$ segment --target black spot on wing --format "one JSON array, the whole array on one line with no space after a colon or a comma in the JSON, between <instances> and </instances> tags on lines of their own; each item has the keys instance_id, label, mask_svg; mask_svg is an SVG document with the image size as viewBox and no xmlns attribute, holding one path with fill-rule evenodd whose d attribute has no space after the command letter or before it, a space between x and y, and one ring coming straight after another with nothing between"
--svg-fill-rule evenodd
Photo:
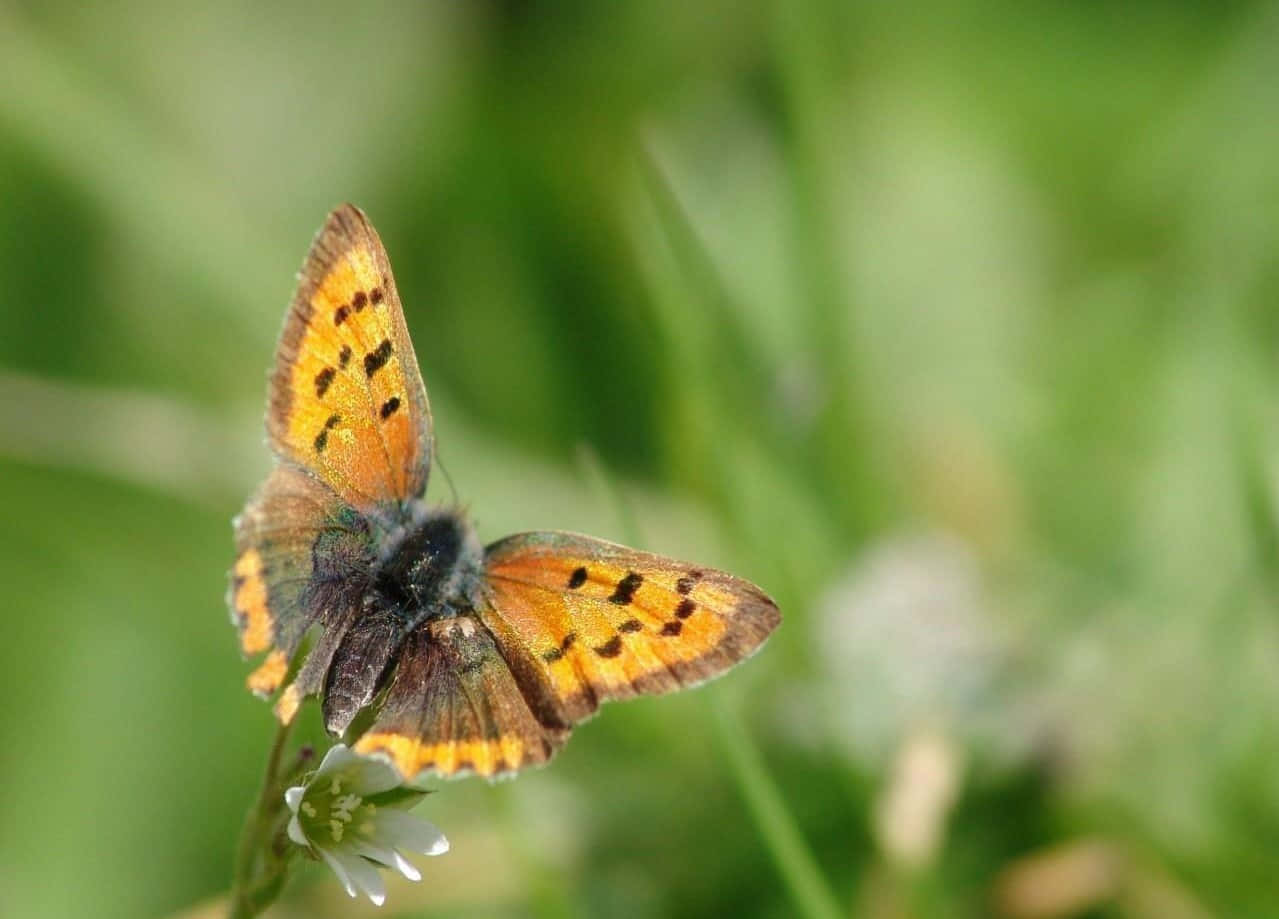
<instances>
[{"instance_id":1,"label":"black spot on wing","mask_svg":"<svg viewBox=\"0 0 1279 919\"><path fill-rule=\"evenodd\" d=\"M346 368L350 360L352 353L350 346L344 344L339 353L339 366L342 370Z\"/></svg>"},{"instance_id":2,"label":"black spot on wing","mask_svg":"<svg viewBox=\"0 0 1279 919\"><path fill-rule=\"evenodd\" d=\"M694 570L683 576L678 579L676 585L677 592L682 595L688 595L692 590L695 585L703 576L701 571Z\"/></svg>"},{"instance_id":3,"label":"black spot on wing","mask_svg":"<svg viewBox=\"0 0 1279 919\"><path fill-rule=\"evenodd\" d=\"M679 619L687 619L692 615L696 608L696 604L692 599L685 598L680 602L675 611L675 616Z\"/></svg>"},{"instance_id":4,"label":"black spot on wing","mask_svg":"<svg viewBox=\"0 0 1279 919\"><path fill-rule=\"evenodd\" d=\"M643 582L643 576L635 572L630 572L619 581L613 594L608 598L610 602L619 605L628 605L632 600L635 592Z\"/></svg>"},{"instance_id":5,"label":"black spot on wing","mask_svg":"<svg viewBox=\"0 0 1279 919\"><path fill-rule=\"evenodd\" d=\"M352 305L356 312L361 312L367 304L367 295L362 291L355 293L353 300Z\"/></svg>"},{"instance_id":6,"label":"black spot on wing","mask_svg":"<svg viewBox=\"0 0 1279 919\"><path fill-rule=\"evenodd\" d=\"M588 573L586 567L578 567L572 573L567 584L569 589L576 589L582 586L586 581L588 577Z\"/></svg>"},{"instance_id":7,"label":"black spot on wing","mask_svg":"<svg viewBox=\"0 0 1279 919\"><path fill-rule=\"evenodd\" d=\"M389 339L384 339L375 350L365 355L364 360L364 367L367 377L372 378L376 372L386 364L392 353L392 346Z\"/></svg>"},{"instance_id":8,"label":"black spot on wing","mask_svg":"<svg viewBox=\"0 0 1279 919\"><path fill-rule=\"evenodd\" d=\"M628 633L638 632L643 628L642 624L639 620L632 618L620 624L618 627L619 632Z\"/></svg>"},{"instance_id":9,"label":"black spot on wing","mask_svg":"<svg viewBox=\"0 0 1279 919\"><path fill-rule=\"evenodd\" d=\"M399 408L401 403L399 397L393 396L385 402L380 408L379 413L382 420L388 419Z\"/></svg>"},{"instance_id":10,"label":"black spot on wing","mask_svg":"<svg viewBox=\"0 0 1279 919\"><path fill-rule=\"evenodd\" d=\"M341 326L345 322L349 315L350 309L348 305L341 305L335 310L334 317L334 326Z\"/></svg>"},{"instance_id":11,"label":"black spot on wing","mask_svg":"<svg viewBox=\"0 0 1279 919\"><path fill-rule=\"evenodd\" d=\"M315 452L318 454L324 451L327 444L329 430L335 428L340 422L341 418L339 414L334 413L329 416L325 423L324 427L315 438L314 443Z\"/></svg>"},{"instance_id":12,"label":"black spot on wing","mask_svg":"<svg viewBox=\"0 0 1279 919\"><path fill-rule=\"evenodd\" d=\"M548 663L552 663L562 658L569 648L573 645L576 640L576 632L569 632L562 641L559 647L549 650L542 655L544 661Z\"/></svg>"},{"instance_id":13,"label":"black spot on wing","mask_svg":"<svg viewBox=\"0 0 1279 919\"><path fill-rule=\"evenodd\" d=\"M661 630L661 634L668 637L677 636L682 632L682 622L675 620L665 622Z\"/></svg>"},{"instance_id":14,"label":"black spot on wing","mask_svg":"<svg viewBox=\"0 0 1279 919\"><path fill-rule=\"evenodd\" d=\"M611 658L616 657L621 653L622 647L622 641L619 635L614 635L608 642L593 649L598 656L605 658Z\"/></svg>"},{"instance_id":15,"label":"black spot on wing","mask_svg":"<svg viewBox=\"0 0 1279 919\"><path fill-rule=\"evenodd\" d=\"M314 380L317 398L323 398L328 389L335 378L336 372L333 367L325 367L316 376Z\"/></svg>"}]
</instances>

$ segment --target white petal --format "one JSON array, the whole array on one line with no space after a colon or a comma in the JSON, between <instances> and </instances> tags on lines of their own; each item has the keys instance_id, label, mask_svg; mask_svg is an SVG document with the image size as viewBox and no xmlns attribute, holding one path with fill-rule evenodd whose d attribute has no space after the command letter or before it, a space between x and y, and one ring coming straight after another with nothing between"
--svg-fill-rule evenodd
<instances>
[{"instance_id":1,"label":"white petal","mask_svg":"<svg viewBox=\"0 0 1279 919\"><path fill-rule=\"evenodd\" d=\"M391 808L382 808L373 817L375 829L373 834L378 842L399 848L428 855L439 855L448 851L449 844L439 828L430 822L402 811Z\"/></svg>"},{"instance_id":2,"label":"white petal","mask_svg":"<svg viewBox=\"0 0 1279 919\"><path fill-rule=\"evenodd\" d=\"M315 778L332 774L346 769L346 767L359 760L359 757L348 749L345 744L338 743L328 750L316 773Z\"/></svg>"},{"instance_id":3,"label":"white petal","mask_svg":"<svg viewBox=\"0 0 1279 919\"><path fill-rule=\"evenodd\" d=\"M357 755L358 763L350 763L345 770L351 793L363 796L374 795L398 787L401 783L400 776L394 767L382 760Z\"/></svg>"},{"instance_id":4,"label":"white petal","mask_svg":"<svg viewBox=\"0 0 1279 919\"><path fill-rule=\"evenodd\" d=\"M380 840L369 840L356 836L351 841L350 845L357 853L386 867L397 870L411 881L420 881L422 876L418 870L397 851L382 844Z\"/></svg>"},{"instance_id":5,"label":"white petal","mask_svg":"<svg viewBox=\"0 0 1279 919\"><path fill-rule=\"evenodd\" d=\"M309 841L306 837L301 827L297 816L293 815L288 824L287 830L289 838L298 845L305 847L309 846Z\"/></svg>"},{"instance_id":6,"label":"white petal","mask_svg":"<svg viewBox=\"0 0 1279 919\"><path fill-rule=\"evenodd\" d=\"M388 760L382 757L370 757L355 753L344 744L335 744L326 754L312 781L325 777L339 774L349 792L362 796L372 795L398 787L402 783L398 773Z\"/></svg>"},{"instance_id":7,"label":"white petal","mask_svg":"<svg viewBox=\"0 0 1279 919\"><path fill-rule=\"evenodd\" d=\"M364 891L375 905L381 906L385 900L385 888L381 876L373 865L356 854L354 850L342 845L332 851L332 857L340 862L355 885Z\"/></svg>"},{"instance_id":8,"label":"white petal","mask_svg":"<svg viewBox=\"0 0 1279 919\"><path fill-rule=\"evenodd\" d=\"M343 864L333 853L326 849L320 848L319 851L321 856L338 878L344 887L348 895L353 898L356 896L356 890L352 881Z\"/></svg>"},{"instance_id":9,"label":"white petal","mask_svg":"<svg viewBox=\"0 0 1279 919\"><path fill-rule=\"evenodd\" d=\"M394 850L376 841L371 841L354 835L350 841L350 847L358 854L379 863L388 868L396 868Z\"/></svg>"},{"instance_id":10,"label":"white petal","mask_svg":"<svg viewBox=\"0 0 1279 919\"><path fill-rule=\"evenodd\" d=\"M293 786L286 790L285 795L286 803L292 812L296 814L303 797L305 790L305 786Z\"/></svg>"},{"instance_id":11,"label":"white petal","mask_svg":"<svg viewBox=\"0 0 1279 919\"><path fill-rule=\"evenodd\" d=\"M395 867L400 871L403 876L412 881L420 881L422 877L421 873L397 851L392 850L395 860Z\"/></svg>"}]
</instances>

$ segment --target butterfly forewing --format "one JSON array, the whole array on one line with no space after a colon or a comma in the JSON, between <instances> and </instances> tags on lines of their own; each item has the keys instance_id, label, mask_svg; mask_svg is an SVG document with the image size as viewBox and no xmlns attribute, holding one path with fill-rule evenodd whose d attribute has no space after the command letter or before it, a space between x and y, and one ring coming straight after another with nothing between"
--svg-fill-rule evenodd
<instances>
[{"instance_id":1,"label":"butterfly forewing","mask_svg":"<svg viewBox=\"0 0 1279 919\"><path fill-rule=\"evenodd\" d=\"M511 537L488 547L485 572L492 603L479 612L535 709L544 716L570 724L590 715L602 701L673 690L706 681L755 651L781 620L773 601L751 583L710 568L699 567L589 537L564 533L530 533Z\"/></svg>"},{"instance_id":2,"label":"butterfly forewing","mask_svg":"<svg viewBox=\"0 0 1279 919\"><path fill-rule=\"evenodd\" d=\"M486 550L484 603L471 616L427 621L419 626L401 648L395 674L376 722L356 745L357 751L387 755L407 779L427 771L445 777L467 773L494 776L545 762L560 748L576 722L590 716L602 701L670 691L711 679L758 648L780 619L774 603L752 584L713 569L693 566L588 537L561 533L532 533L505 539Z\"/></svg>"},{"instance_id":3,"label":"butterfly forewing","mask_svg":"<svg viewBox=\"0 0 1279 919\"><path fill-rule=\"evenodd\" d=\"M425 491L431 454L431 422L429 408L386 253L380 240L361 210L347 204L332 212L310 249L280 340L270 386L267 427L276 454L309 470L349 503L367 512L382 504L420 495Z\"/></svg>"}]
</instances>

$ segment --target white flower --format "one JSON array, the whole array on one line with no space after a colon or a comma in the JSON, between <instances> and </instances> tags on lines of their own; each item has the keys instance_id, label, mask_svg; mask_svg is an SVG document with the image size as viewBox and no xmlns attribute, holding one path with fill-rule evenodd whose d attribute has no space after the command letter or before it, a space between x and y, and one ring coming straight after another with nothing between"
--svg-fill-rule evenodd
<instances>
[{"instance_id":1,"label":"white flower","mask_svg":"<svg viewBox=\"0 0 1279 919\"><path fill-rule=\"evenodd\" d=\"M400 777L393 767L382 760L360 756L339 743L330 749L317 770L304 785L289 787L284 796L292 815L287 833L294 842L317 852L335 873L352 898L362 889L374 904L379 906L385 901L385 889L377 867L394 868L413 881L421 880L421 873L403 857L400 850L436 856L448 852L449 842L435 825L404 811L422 795L400 788Z\"/></svg>"},{"instance_id":2,"label":"white flower","mask_svg":"<svg viewBox=\"0 0 1279 919\"><path fill-rule=\"evenodd\" d=\"M988 604L977 560L965 544L939 534L893 538L873 547L824 596L817 611L818 649L828 672L833 726L850 754L860 761L884 765L912 731L927 728L958 732L965 739L988 734L996 700L994 690L1004 664L1003 649Z\"/></svg>"}]
</instances>

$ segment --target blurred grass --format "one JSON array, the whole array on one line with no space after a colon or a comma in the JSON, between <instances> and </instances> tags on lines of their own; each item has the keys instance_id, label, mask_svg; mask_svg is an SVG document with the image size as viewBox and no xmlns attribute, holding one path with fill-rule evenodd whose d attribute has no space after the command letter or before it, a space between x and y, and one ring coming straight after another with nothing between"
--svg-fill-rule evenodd
<instances>
[{"instance_id":1,"label":"blurred grass","mask_svg":"<svg viewBox=\"0 0 1279 919\"><path fill-rule=\"evenodd\" d=\"M451 783L424 806L455 843L421 883L391 888L393 915L791 915L795 904L731 779L735 759L715 743L711 708L740 710L789 823L843 912L874 917L1031 915L1040 901L1076 916L1271 916L1279 892L1279 637L1275 614L1279 192L1279 7L1272 3L1091 5L935 2L911 8L812 1L793 4L425 5L366 12L344 7L15 4L0 10L0 451L0 581L8 587L0 665L2 911L7 915L161 916L225 891L236 834L272 730L265 707L247 695L222 599L232 516L269 462L260 435L265 371L296 268L323 213L343 199L365 206L388 244L434 407L442 457L486 539L524 528L574 528L617 539L636 527L651 548L734 569L776 595L786 620L767 650L711 690L608 708L549 768L502 785ZM898 754L923 727L943 737L960 790L954 805L932 812ZM941 532L975 561L975 608L956 615L942 570L903 536ZM359 914L328 879L308 870L288 891L277 915ZM898 793L941 838L923 857L899 851L877 820ZM621 520L581 456L595 455L636 520ZM881 741L849 736L852 723L886 725ZM877 685L873 671L913 677ZM957 702L971 679L984 694Z\"/></svg>"}]
</instances>

